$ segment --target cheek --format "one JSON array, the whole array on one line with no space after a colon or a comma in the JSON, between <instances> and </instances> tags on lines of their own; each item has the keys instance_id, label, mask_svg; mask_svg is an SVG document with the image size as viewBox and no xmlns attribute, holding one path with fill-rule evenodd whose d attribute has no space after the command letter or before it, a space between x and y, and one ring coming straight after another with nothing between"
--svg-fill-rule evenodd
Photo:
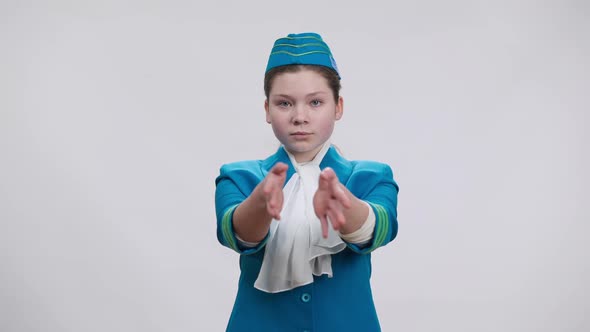
<instances>
[{"instance_id":1,"label":"cheek","mask_svg":"<svg viewBox=\"0 0 590 332\"><path fill-rule=\"evenodd\" d=\"M268 111L266 117L268 121L268 122L273 124L273 127L275 124L280 126L282 124L286 121L285 118L285 114L283 114L283 113L271 110L269 113Z\"/></svg>"},{"instance_id":2,"label":"cheek","mask_svg":"<svg viewBox=\"0 0 590 332\"><path fill-rule=\"evenodd\" d=\"M334 128L335 123L333 119L331 118L329 119L327 119L320 124L318 128L321 132L327 135L330 135L332 132Z\"/></svg>"},{"instance_id":3,"label":"cheek","mask_svg":"<svg viewBox=\"0 0 590 332\"><path fill-rule=\"evenodd\" d=\"M284 133L288 131L288 123L286 123L284 118L278 117L273 117L272 120L271 124L273 131L274 132L276 136L280 136L284 135Z\"/></svg>"}]
</instances>

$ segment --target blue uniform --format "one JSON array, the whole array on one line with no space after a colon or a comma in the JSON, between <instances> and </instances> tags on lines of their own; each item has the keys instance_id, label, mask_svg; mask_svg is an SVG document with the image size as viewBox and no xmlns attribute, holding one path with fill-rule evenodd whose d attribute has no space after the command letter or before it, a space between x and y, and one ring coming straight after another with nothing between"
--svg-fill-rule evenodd
<instances>
[{"instance_id":1,"label":"blue uniform","mask_svg":"<svg viewBox=\"0 0 590 332\"><path fill-rule=\"evenodd\" d=\"M393 178L392 170L388 165L372 161L347 161L331 146L320 164L320 168L331 167L339 179L356 197L369 203L376 217L374 233L370 243L363 247L348 243L346 249L332 256L333 278L314 276L314 283L279 293L267 293L254 288L254 283L258 276L264 255L266 238L254 248L244 248L239 245L234 233L232 219L235 208L249 196L258 183L262 181L272 167L278 162L288 163L287 182L295 170L282 146L275 154L264 160L242 161L223 165L216 180L216 193L217 237L221 244L234 250L240 254L240 275L237 295L227 328L228 332L255 331L259 332L276 331L282 332L299 331L361 331L366 332L381 331L373 302L370 284L371 268L371 252L393 240L397 234L397 199L398 187Z\"/></svg>"}]
</instances>

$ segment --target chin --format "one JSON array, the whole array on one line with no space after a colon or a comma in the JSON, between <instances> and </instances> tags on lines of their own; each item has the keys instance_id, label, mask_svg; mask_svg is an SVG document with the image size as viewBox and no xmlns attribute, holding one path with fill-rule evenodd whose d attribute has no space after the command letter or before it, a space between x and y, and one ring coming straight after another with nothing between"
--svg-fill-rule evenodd
<instances>
[{"instance_id":1,"label":"chin","mask_svg":"<svg viewBox=\"0 0 590 332\"><path fill-rule=\"evenodd\" d=\"M305 153L313 151L317 147L314 145L307 143L299 142L301 143L297 143L286 145L285 145L290 151L300 153Z\"/></svg>"}]
</instances>

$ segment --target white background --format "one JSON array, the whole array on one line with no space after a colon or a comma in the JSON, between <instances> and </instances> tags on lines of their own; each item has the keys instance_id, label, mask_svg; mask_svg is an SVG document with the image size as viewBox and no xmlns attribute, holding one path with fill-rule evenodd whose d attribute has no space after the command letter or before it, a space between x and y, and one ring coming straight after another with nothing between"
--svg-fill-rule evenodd
<instances>
[{"instance_id":1,"label":"white background","mask_svg":"<svg viewBox=\"0 0 590 332\"><path fill-rule=\"evenodd\" d=\"M238 280L238 255L216 243L213 182L223 162L262 158L274 152L278 144L264 120L262 78L273 40L294 32L318 31L331 47L341 71L346 110L333 139L349 159L373 159L391 164L399 186L399 238L373 254L373 290L383 331L590 331L589 205L590 35L590 5L585 1L360 1L324 3L317 1L279 2L226 1L203 5L201 1L4 1L0 2L0 332L224 331L233 301Z\"/></svg>"}]
</instances>

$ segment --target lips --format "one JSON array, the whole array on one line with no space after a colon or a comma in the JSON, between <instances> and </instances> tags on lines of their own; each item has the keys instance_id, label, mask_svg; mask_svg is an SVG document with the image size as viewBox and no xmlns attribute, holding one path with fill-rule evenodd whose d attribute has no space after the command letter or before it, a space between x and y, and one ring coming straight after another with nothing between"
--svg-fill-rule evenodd
<instances>
[{"instance_id":1,"label":"lips","mask_svg":"<svg viewBox=\"0 0 590 332\"><path fill-rule=\"evenodd\" d=\"M307 132L303 132L299 131L301 132L296 132L289 134L296 140L305 140L312 135L311 133Z\"/></svg>"}]
</instances>

